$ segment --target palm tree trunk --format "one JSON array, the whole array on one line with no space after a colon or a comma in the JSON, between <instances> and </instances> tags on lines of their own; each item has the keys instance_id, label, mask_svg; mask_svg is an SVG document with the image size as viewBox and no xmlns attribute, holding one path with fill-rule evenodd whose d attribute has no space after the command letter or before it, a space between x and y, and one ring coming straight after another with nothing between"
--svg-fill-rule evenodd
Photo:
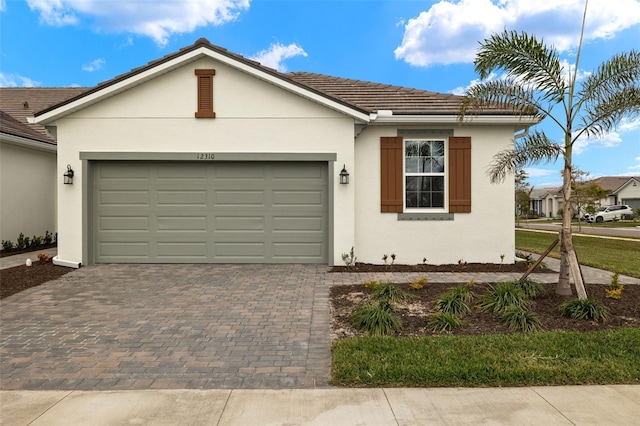
<instances>
[{"instance_id":1,"label":"palm tree trunk","mask_svg":"<svg viewBox=\"0 0 640 426\"><path fill-rule=\"evenodd\" d=\"M565 166L563 172L563 202L562 229L560 233L561 253L561 266L556 293L561 294L567 294L567 283L569 286L569 295L570 293L570 284L568 284L569 275L566 269L569 269L573 278L575 285L577 294L579 299L586 299L587 297L580 267L572 240L572 232L571 223L573 212L573 208L571 202L571 148L565 149Z\"/></svg>"}]
</instances>

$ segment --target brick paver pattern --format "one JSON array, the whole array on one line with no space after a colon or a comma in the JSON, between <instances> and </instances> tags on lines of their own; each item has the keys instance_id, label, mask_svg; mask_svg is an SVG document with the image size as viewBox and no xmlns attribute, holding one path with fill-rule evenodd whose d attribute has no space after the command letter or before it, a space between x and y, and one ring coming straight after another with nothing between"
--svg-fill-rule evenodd
<instances>
[{"instance_id":1,"label":"brick paver pattern","mask_svg":"<svg viewBox=\"0 0 640 426\"><path fill-rule=\"evenodd\" d=\"M80 268L56 280L22 292L0 301L0 388L5 389L76 389L81 390L207 388L304 388L327 387L330 377L330 331L329 288L333 285L360 283L374 278L394 282L409 282L425 274L329 274L327 265L101 265ZM428 274L431 282L493 281L513 279L513 274L442 274ZM539 281L558 279L556 275L540 274Z\"/></svg>"}]
</instances>

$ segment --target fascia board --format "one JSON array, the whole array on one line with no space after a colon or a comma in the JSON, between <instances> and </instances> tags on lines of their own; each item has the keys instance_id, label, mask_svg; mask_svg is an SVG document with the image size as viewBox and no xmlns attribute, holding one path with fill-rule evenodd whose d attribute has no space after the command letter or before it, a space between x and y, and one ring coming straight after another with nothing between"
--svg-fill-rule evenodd
<instances>
[{"instance_id":1,"label":"fascia board","mask_svg":"<svg viewBox=\"0 0 640 426\"><path fill-rule=\"evenodd\" d=\"M240 70L289 91L338 111L361 121L369 122L369 115L360 112L293 84L225 55L205 47L201 47L136 74L84 96L74 101L35 117L31 121L38 124L47 124L88 106L163 74L204 57L209 57L236 69Z\"/></svg>"},{"instance_id":2,"label":"fascia board","mask_svg":"<svg viewBox=\"0 0 640 426\"><path fill-rule=\"evenodd\" d=\"M45 142L38 141L26 138L4 133L0 134L0 140L5 143L29 148L47 152L57 152L57 145Z\"/></svg>"},{"instance_id":3,"label":"fascia board","mask_svg":"<svg viewBox=\"0 0 640 426\"><path fill-rule=\"evenodd\" d=\"M541 121L536 117L526 116L522 117L516 116L494 115L468 116L462 121L455 115L404 115L378 116L372 115L371 120L371 124L445 124L472 125L511 125L520 126L523 128L537 124Z\"/></svg>"}]
</instances>

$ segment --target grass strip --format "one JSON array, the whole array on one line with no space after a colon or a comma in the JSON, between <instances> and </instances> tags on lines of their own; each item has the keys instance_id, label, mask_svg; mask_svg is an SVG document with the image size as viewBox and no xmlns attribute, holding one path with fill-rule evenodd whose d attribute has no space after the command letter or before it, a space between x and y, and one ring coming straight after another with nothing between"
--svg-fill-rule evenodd
<instances>
[{"instance_id":1,"label":"grass strip","mask_svg":"<svg viewBox=\"0 0 640 426\"><path fill-rule=\"evenodd\" d=\"M332 349L333 369L332 385L354 387L483 387L549 385L616 384L640 384L640 328L624 328L623 329L589 332L541 332L521 334L462 336L436 336L409 338L375 337L348 338L335 342Z\"/></svg>"},{"instance_id":2,"label":"grass strip","mask_svg":"<svg viewBox=\"0 0 640 426\"><path fill-rule=\"evenodd\" d=\"M636 255L640 252L640 242L619 240L603 238L594 238L574 235L573 240L576 251L581 264L633 277L640 278L640 256ZM547 249L553 240L557 238L557 234L538 233L521 230L515 230L516 249L541 254ZM549 255L554 258L561 258L558 246Z\"/></svg>"}]
</instances>

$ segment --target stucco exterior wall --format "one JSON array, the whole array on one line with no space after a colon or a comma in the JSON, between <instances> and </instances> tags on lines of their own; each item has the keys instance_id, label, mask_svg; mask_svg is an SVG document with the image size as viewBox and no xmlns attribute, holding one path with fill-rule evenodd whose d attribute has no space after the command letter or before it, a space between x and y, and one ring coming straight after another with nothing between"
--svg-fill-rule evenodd
<instances>
[{"instance_id":1,"label":"stucco exterior wall","mask_svg":"<svg viewBox=\"0 0 640 426\"><path fill-rule=\"evenodd\" d=\"M73 185L64 185L58 181L58 206L65 211L58 223L59 237L58 257L64 261L81 262L83 238L82 216L83 212L83 173L80 152L243 153L336 153L333 210L335 247L353 246L354 185L339 185L337 177L344 163L350 170L354 163L354 119L207 58L186 65L56 121L59 148L58 153L58 175L69 163L76 173ZM198 68L214 68L216 72L214 79L214 119L194 119L197 101L196 78L193 70ZM340 253L338 249L333 255L335 262L340 261Z\"/></svg>"},{"instance_id":2,"label":"stucco exterior wall","mask_svg":"<svg viewBox=\"0 0 640 426\"><path fill-rule=\"evenodd\" d=\"M380 213L380 136L397 136L398 127L380 126L365 129L356 139L356 166L353 172L353 181L356 188L356 235L355 252L360 262L383 263L382 255L396 253L396 263L419 264L426 258L428 263L437 264L455 263L461 260L468 262L501 263L500 255L505 254L504 262L513 262L515 253L513 177L509 177L501 184L491 184L486 172L494 154L512 145L514 130L504 127L468 127L452 126L453 136L470 136L472 140L471 160L472 164L472 202L471 213L456 213L453 220L427 220L399 221L397 213ZM351 247L342 247L344 253ZM427 126L418 129L429 130ZM443 125L436 129L446 129Z\"/></svg>"},{"instance_id":3,"label":"stucco exterior wall","mask_svg":"<svg viewBox=\"0 0 640 426\"><path fill-rule=\"evenodd\" d=\"M56 153L0 142L0 239L9 240L15 243L19 234L22 233L30 238L34 236L44 236L45 231L56 233L56 184L62 180L62 175L57 180L56 167Z\"/></svg>"}]
</instances>

